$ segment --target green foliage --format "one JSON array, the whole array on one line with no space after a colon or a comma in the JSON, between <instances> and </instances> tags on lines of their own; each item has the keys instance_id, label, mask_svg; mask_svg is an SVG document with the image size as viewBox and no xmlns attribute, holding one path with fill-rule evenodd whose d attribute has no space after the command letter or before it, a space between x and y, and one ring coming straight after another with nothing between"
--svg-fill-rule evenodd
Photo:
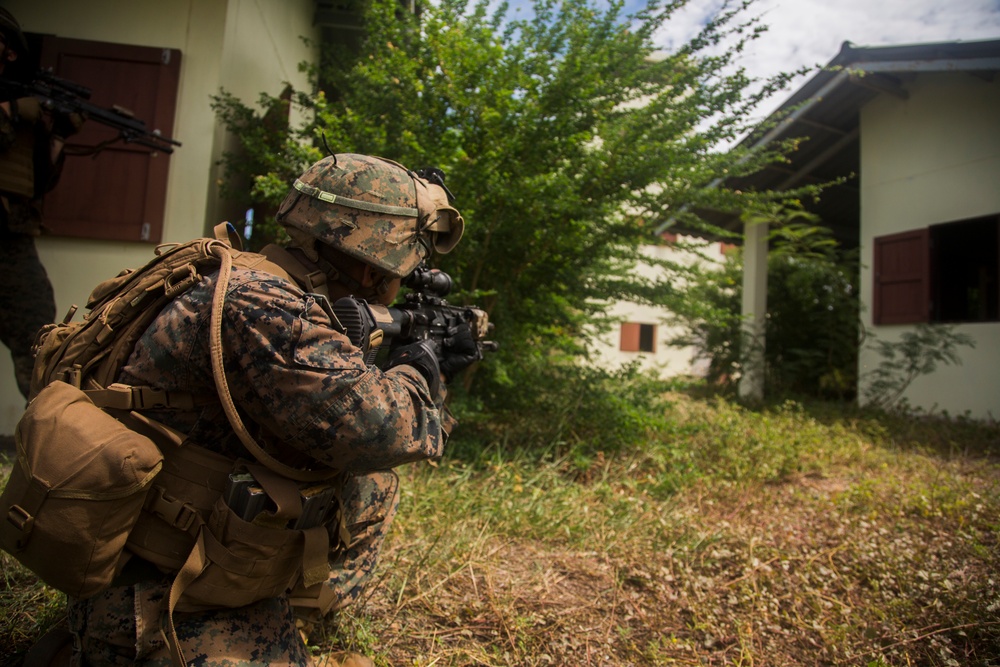
<instances>
[{"instance_id":1,"label":"green foliage","mask_svg":"<svg viewBox=\"0 0 1000 667\"><path fill-rule=\"evenodd\" d=\"M858 251L841 249L826 229L817 225L814 217L795 206L777 206L751 219L771 224L768 266L768 293L765 356L767 386L770 392L788 395L801 394L841 398L852 397L856 383L856 366L859 338ZM742 253L734 249L720 265L703 264L693 266L668 303L677 323L683 326L685 332L672 342L678 345L694 345L710 363L708 379L728 386L742 375L741 347L759 343L746 338L742 331Z\"/></svg>"},{"instance_id":2,"label":"green foliage","mask_svg":"<svg viewBox=\"0 0 1000 667\"><path fill-rule=\"evenodd\" d=\"M975 340L969 335L956 332L953 326L920 324L911 331L904 332L897 341L878 340L873 337L871 345L882 358L879 366L869 372L865 378L866 382L865 395L869 405L887 410L903 407L902 398L906 390L917 377L933 373L939 364L948 365L961 365L958 347L975 347Z\"/></svg>"},{"instance_id":3,"label":"green foliage","mask_svg":"<svg viewBox=\"0 0 1000 667\"><path fill-rule=\"evenodd\" d=\"M827 229L804 223L794 223L776 228L772 237L773 247L768 266L768 317L766 331L767 382L770 390L787 394L808 394L839 398L852 397L855 393L858 346L860 337L858 280L859 276L858 250L841 251Z\"/></svg>"},{"instance_id":4,"label":"green foliage","mask_svg":"<svg viewBox=\"0 0 1000 667\"><path fill-rule=\"evenodd\" d=\"M641 372L635 364L611 372L579 364L563 362L525 354L524 364L508 368L511 373L507 380L515 386L531 386L531 391L484 391L475 397L461 396L455 409L462 414L462 421L449 444L449 451L464 458L475 460L484 449L533 450L559 456L569 453L587 460L598 452L612 452L642 443L665 427L668 406L662 395L663 385L656 378Z\"/></svg>"},{"instance_id":5,"label":"green foliage","mask_svg":"<svg viewBox=\"0 0 1000 667\"><path fill-rule=\"evenodd\" d=\"M273 219L278 206L287 193L289 185L307 166L321 157L321 153L302 138L302 130L292 131L288 121L293 92L289 85L278 98L262 93L258 102L261 112L255 111L224 90L212 97L211 107L226 128L238 141L238 147L223 154L222 162L224 178L221 185L221 195L241 203L242 208L254 208L254 223L252 232L245 245L249 250L258 250L267 244L284 238L282 229Z\"/></svg>"},{"instance_id":6,"label":"green foliage","mask_svg":"<svg viewBox=\"0 0 1000 667\"><path fill-rule=\"evenodd\" d=\"M728 386L738 378L742 370L740 357L742 332L741 302L742 296L742 252L737 248L726 253L721 263L717 266L698 264L689 267L682 282L678 282L674 293L668 302L672 323L682 326L683 332L670 342L682 346L693 346L701 357L710 361L706 377L711 383Z\"/></svg>"},{"instance_id":7,"label":"green foliage","mask_svg":"<svg viewBox=\"0 0 1000 667\"><path fill-rule=\"evenodd\" d=\"M739 156L717 151L747 127L748 114L760 97L744 94L750 80L740 69L728 74L739 48L759 33L755 22L738 20L738 10L723 9L693 42L664 58L654 58L654 36L682 2L662 6L653 2L633 16L624 16L620 2L598 5L582 0L535 0L528 19L509 16L507 6L451 0L425 6L419 18L399 12L395 0L375 0L366 15L368 36L353 68L322 73L338 94L337 100L317 99L317 122L332 148L385 155L412 167L432 164L444 170L468 225L461 247L439 262L469 294L478 296L496 324L502 362L514 362L525 346L537 345L577 353L585 325L600 314L604 299L646 296L631 278L638 244L656 242L650 231L679 208L714 195L707 185L726 170L749 172L775 155L759 155L737 166ZM705 50L732 36L737 46L722 55L706 57ZM781 77L764 85L769 92L785 80ZM492 375L484 381L503 384Z\"/></svg>"}]
</instances>

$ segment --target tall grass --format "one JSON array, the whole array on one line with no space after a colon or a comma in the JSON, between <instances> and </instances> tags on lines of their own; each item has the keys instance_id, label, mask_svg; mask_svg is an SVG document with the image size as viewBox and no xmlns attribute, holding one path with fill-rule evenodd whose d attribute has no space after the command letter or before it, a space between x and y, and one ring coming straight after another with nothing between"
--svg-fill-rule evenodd
<instances>
[{"instance_id":1,"label":"tall grass","mask_svg":"<svg viewBox=\"0 0 1000 667\"><path fill-rule=\"evenodd\" d=\"M996 544L1000 525L1000 426L959 419L920 419L854 410L840 405L787 401L752 410L701 388L657 385L656 412L632 422L641 431L618 443L600 438L580 425L600 422L596 414L576 422L520 424L517 433L557 436L519 444L507 431L476 428L480 449L468 438L442 462L403 467L401 506L379 568L379 581L362 604L335 617L312 638L317 653L347 647L370 654L379 665L909 665L994 665L1000 661L1000 555ZM6 581L1 643L20 648L58 612L58 598L3 556Z\"/></svg>"}]
</instances>

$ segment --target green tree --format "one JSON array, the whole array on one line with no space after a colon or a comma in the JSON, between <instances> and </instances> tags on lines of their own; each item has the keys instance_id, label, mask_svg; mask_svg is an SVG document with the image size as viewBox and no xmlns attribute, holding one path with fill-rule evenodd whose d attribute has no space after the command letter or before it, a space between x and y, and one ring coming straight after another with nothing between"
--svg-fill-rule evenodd
<instances>
[{"instance_id":1,"label":"green tree","mask_svg":"<svg viewBox=\"0 0 1000 667\"><path fill-rule=\"evenodd\" d=\"M683 207L718 202L729 194L706 186L723 173L751 172L777 155L719 151L720 146L742 133L757 102L786 80L780 77L748 96L749 77L733 65L739 50L762 29L752 20L739 20L746 3L726 4L693 41L671 54L656 54L655 34L684 2L651 3L631 17L623 15L620 1L601 6L582 0L536 0L529 19L509 18L507 7L453 0L426 5L419 18L400 12L394 0L374 0L367 16L368 38L354 67L324 74L340 97L318 107L318 123L331 147L386 155L412 167L430 164L442 168L469 224L461 251L440 260L465 290L482 300L496 323L506 362L522 357L525 349L577 351L583 324L601 313L608 298L648 301L658 296L631 276L639 244L653 242L652 229ZM710 57L703 53L731 38L733 47Z\"/></svg>"},{"instance_id":2,"label":"green tree","mask_svg":"<svg viewBox=\"0 0 1000 667\"><path fill-rule=\"evenodd\" d=\"M769 224L768 295L764 352L766 384L769 392L816 395L837 398L853 397L855 391L858 347L861 337L857 288L859 266L857 250L843 250L814 216L794 204L763 206L747 220ZM760 344L742 336L742 253L734 249L719 266L708 263L692 265L668 304L675 322L685 329L674 344L694 346L709 362L709 380L726 385L742 376L741 345Z\"/></svg>"}]
</instances>

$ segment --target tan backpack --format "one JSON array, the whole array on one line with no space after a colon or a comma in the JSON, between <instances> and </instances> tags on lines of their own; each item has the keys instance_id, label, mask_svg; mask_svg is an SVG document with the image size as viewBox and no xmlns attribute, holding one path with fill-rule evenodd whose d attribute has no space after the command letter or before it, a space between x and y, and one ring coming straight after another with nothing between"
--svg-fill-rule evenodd
<instances>
[{"instance_id":1,"label":"tan backpack","mask_svg":"<svg viewBox=\"0 0 1000 667\"><path fill-rule=\"evenodd\" d=\"M157 249L156 257L139 270L127 270L96 287L87 303L88 313L82 321L70 322L73 310L62 323L47 326L38 336L30 402L16 429L17 462L0 499L0 545L49 585L82 600L108 587L133 552L177 575L169 595L167 637L177 664L184 664L173 630L172 611L241 606L294 589L310 588L318 596L328 573L329 538L325 525L291 530L303 510L298 491L301 482L337 484L334 469L302 470L285 465L267 454L247 431L233 403L222 366L222 308L232 266L262 269L288 278L287 272L260 255L241 252L232 228L224 223L215 228L215 236ZM138 340L164 306L216 269L220 271L211 314L211 358L218 396L203 397L114 382ZM220 401L234 430L258 462L245 462L275 502L275 507L252 522L242 520L227 507L222 493L236 462L185 442L183 435L142 415L139 411L163 407L192 409L207 399ZM339 518L341 544L350 541Z\"/></svg>"}]
</instances>

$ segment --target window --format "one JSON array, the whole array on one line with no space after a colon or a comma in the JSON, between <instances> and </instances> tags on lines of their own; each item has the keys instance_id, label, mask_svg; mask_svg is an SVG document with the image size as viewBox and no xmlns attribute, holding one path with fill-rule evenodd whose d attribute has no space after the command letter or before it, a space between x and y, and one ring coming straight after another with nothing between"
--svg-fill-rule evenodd
<instances>
[{"instance_id":1,"label":"window","mask_svg":"<svg viewBox=\"0 0 1000 667\"><path fill-rule=\"evenodd\" d=\"M655 352L656 344L656 325L652 324L630 323L622 323L621 329L620 350L628 352Z\"/></svg>"},{"instance_id":2,"label":"window","mask_svg":"<svg viewBox=\"0 0 1000 667\"><path fill-rule=\"evenodd\" d=\"M1000 321L1000 216L990 216L932 226L927 228L874 239L874 263L873 319L875 324L902 324L926 322L950 323Z\"/></svg>"},{"instance_id":3,"label":"window","mask_svg":"<svg viewBox=\"0 0 1000 667\"><path fill-rule=\"evenodd\" d=\"M170 155L161 152L155 153L144 147L120 141L112 144L95 156L68 156L58 185L44 200L43 221L50 234L61 236L109 240L157 242L161 241ZM180 65L180 52L173 49L133 46L47 36L32 35L32 40L39 44L40 66L51 69L58 76L91 89L90 103L106 109L116 106L126 109L149 128L172 138ZM91 120L68 143L67 152L84 147L92 147L117 135L112 129Z\"/></svg>"}]
</instances>

